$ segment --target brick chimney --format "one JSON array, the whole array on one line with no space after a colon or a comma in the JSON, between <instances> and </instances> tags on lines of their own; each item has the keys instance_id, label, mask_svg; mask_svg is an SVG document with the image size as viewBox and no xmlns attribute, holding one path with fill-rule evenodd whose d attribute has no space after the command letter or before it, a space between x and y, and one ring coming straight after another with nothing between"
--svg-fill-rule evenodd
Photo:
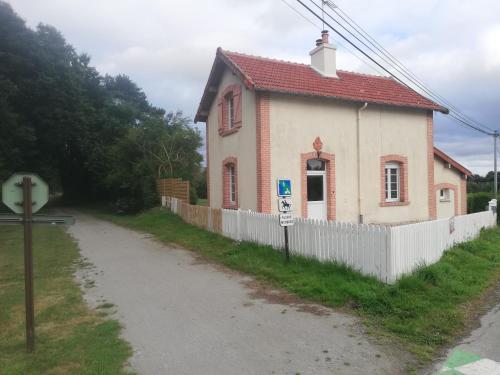
<instances>
[{"instance_id":1,"label":"brick chimney","mask_svg":"<svg viewBox=\"0 0 500 375\"><path fill-rule=\"evenodd\" d=\"M329 43L329 34L327 30L323 30L321 34L321 39L316 39L316 47L309 53L311 57L311 67L317 71L321 74L328 77L333 77L337 78L336 69L336 50L335 46Z\"/></svg>"}]
</instances>

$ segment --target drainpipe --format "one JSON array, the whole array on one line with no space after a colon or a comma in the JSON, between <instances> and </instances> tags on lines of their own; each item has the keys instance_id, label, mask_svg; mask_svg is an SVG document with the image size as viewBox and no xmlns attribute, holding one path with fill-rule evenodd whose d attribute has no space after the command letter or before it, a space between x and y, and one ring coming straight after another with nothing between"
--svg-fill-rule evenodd
<instances>
[{"instance_id":1,"label":"drainpipe","mask_svg":"<svg viewBox=\"0 0 500 375\"><path fill-rule=\"evenodd\" d=\"M357 148L357 188L358 210L358 221L361 225L363 222L362 206L361 191L361 163L360 156L361 152L360 147L360 128L361 112L367 108L368 104L366 101L363 106L358 109L357 116L356 138Z\"/></svg>"}]
</instances>

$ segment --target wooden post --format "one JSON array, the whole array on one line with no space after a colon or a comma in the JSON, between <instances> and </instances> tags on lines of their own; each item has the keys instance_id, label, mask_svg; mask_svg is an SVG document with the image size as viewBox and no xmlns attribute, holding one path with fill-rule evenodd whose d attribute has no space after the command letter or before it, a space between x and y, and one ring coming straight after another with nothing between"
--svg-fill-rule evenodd
<instances>
[{"instance_id":1,"label":"wooden post","mask_svg":"<svg viewBox=\"0 0 500 375\"><path fill-rule=\"evenodd\" d=\"M285 226L284 228L285 244L285 248L286 262L288 263L290 259L289 252L289 247L288 230L288 226Z\"/></svg>"},{"instance_id":2,"label":"wooden post","mask_svg":"<svg viewBox=\"0 0 500 375\"><path fill-rule=\"evenodd\" d=\"M33 262L32 239L32 182L30 177L23 177L22 188L23 186L23 213L24 235L24 257L25 279L25 300L26 322L26 347L28 353L32 353L35 348L34 310L33 273Z\"/></svg>"}]
</instances>

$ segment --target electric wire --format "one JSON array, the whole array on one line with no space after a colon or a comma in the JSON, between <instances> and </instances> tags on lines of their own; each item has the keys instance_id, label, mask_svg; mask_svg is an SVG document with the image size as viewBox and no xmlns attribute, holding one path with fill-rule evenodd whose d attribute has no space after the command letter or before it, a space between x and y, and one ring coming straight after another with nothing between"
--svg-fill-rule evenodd
<instances>
[{"instance_id":1,"label":"electric wire","mask_svg":"<svg viewBox=\"0 0 500 375\"><path fill-rule=\"evenodd\" d=\"M410 86L399 77L388 69L353 42L335 27L325 20L301 0L295 0L299 3L313 15L329 27L338 35L367 58L383 70L392 77L403 85L413 90ZM479 127L479 125L473 125L459 114L450 111L450 116L454 119L471 128L487 135L493 135L493 134ZM387 64L394 68L394 64L389 63L385 58L383 58L370 47L351 32L331 15L327 12L325 12L329 17L331 19L345 30ZM396 69L408 79L415 84L409 77L398 69ZM321 10L321 7L316 4L313 0L309 0L313 3L313 5Z\"/></svg>"},{"instance_id":2,"label":"electric wire","mask_svg":"<svg viewBox=\"0 0 500 375\"><path fill-rule=\"evenodd\" d=\"M359 42L373 53L380 59L405 77L409 81L430 96L442 106L447 106L438 102L442 102L442 100L437 99L424 85L416 81L407 73L396 66L378 53L370 46L365 43L365 42L355 35L348 29L337 20L328 12L324 12L328 17L341 27L352 36ZM467 120L458 110L453 110L455 114L454 118L457 117L461 118L464 123L470 122L474 122L475 126L472 128L476 129L480 127L484 127L489 130L494 131L473 121ZM314 0L309 0L313 5L319 9L323 8L316 4ZM404 85L412 89L405 81ZM394 77L395 77L395 74L389 73ZM485 134L489 132L485 130ZM324 0L320 0L324 3ZM325 4L329 5L328 3Z\"/></svg>"},{"instance_id":3,"label":"electric wire","mask_svg":"<svg viewBox=\"0 0 500 375\"><path fill-rule=\"evenodd\" d=\"M332 1L328 1L322 0L322 3L326 5L357 33L369 42L381 53L385 56L395 65L404 71L417 83L423 88L425 88L425 92L437 99L456 112L460 117L488 130L493 132L495 130L463 113L452 103L427 85L419 78L405 65L392 54L346 13Z\"/></svg>"},{"instance_id":4,"label":"electric wire","mask_svg":"<svg viewBox=\"0 0 500 375\"><path fill-rule=\"evenodd\" d=\"M370 68L375 72L381 75L385 75L381 71L369 63L364 59L357 55L353 49L338 41L338 45L345 49L347 51L353 56L361 62ZM290 4L285 0L280 0L301 17L317 29L321 31L324 29L320 27L310 19L303 14L297 9Z\"/></svg>"}]
</instances>

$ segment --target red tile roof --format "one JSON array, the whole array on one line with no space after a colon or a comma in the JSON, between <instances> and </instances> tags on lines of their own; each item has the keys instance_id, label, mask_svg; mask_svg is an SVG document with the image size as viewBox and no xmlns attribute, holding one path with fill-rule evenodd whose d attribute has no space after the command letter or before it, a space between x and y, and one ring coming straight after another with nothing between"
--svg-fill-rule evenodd
<instances>
[{"instance_id":1,"label":"red tile roof","mask_svg":"<svg viewBox=\"0 0 500 375\"><path fill-rule=\"evenodd\" d=\"M449 164L460 172L468 176L472 176L472 172L453 159L438 148L434 147L434 155Z\"/></svg>"},{"instance_id":2,"label":"red tile roof","mask_svg":"<svg viewBox=\"0 0 500 375\"><path fill-rule=\"evenodd\" d=\"M358 102L363 102L440 111L447 114L447 109L437 104L391 78L349 72L337 70L338 78L324 76L308 65L247 55L223 50L219 48L217 52L216 60L209 79L208 86L215 71L216 65L220 62L232 69L234 73L238 74L248 88L263 91L267 91L301 95L325 97ZM206 89L196 117L200 119L200 110L207 93Z\"/></svg>"}]
</instances>

